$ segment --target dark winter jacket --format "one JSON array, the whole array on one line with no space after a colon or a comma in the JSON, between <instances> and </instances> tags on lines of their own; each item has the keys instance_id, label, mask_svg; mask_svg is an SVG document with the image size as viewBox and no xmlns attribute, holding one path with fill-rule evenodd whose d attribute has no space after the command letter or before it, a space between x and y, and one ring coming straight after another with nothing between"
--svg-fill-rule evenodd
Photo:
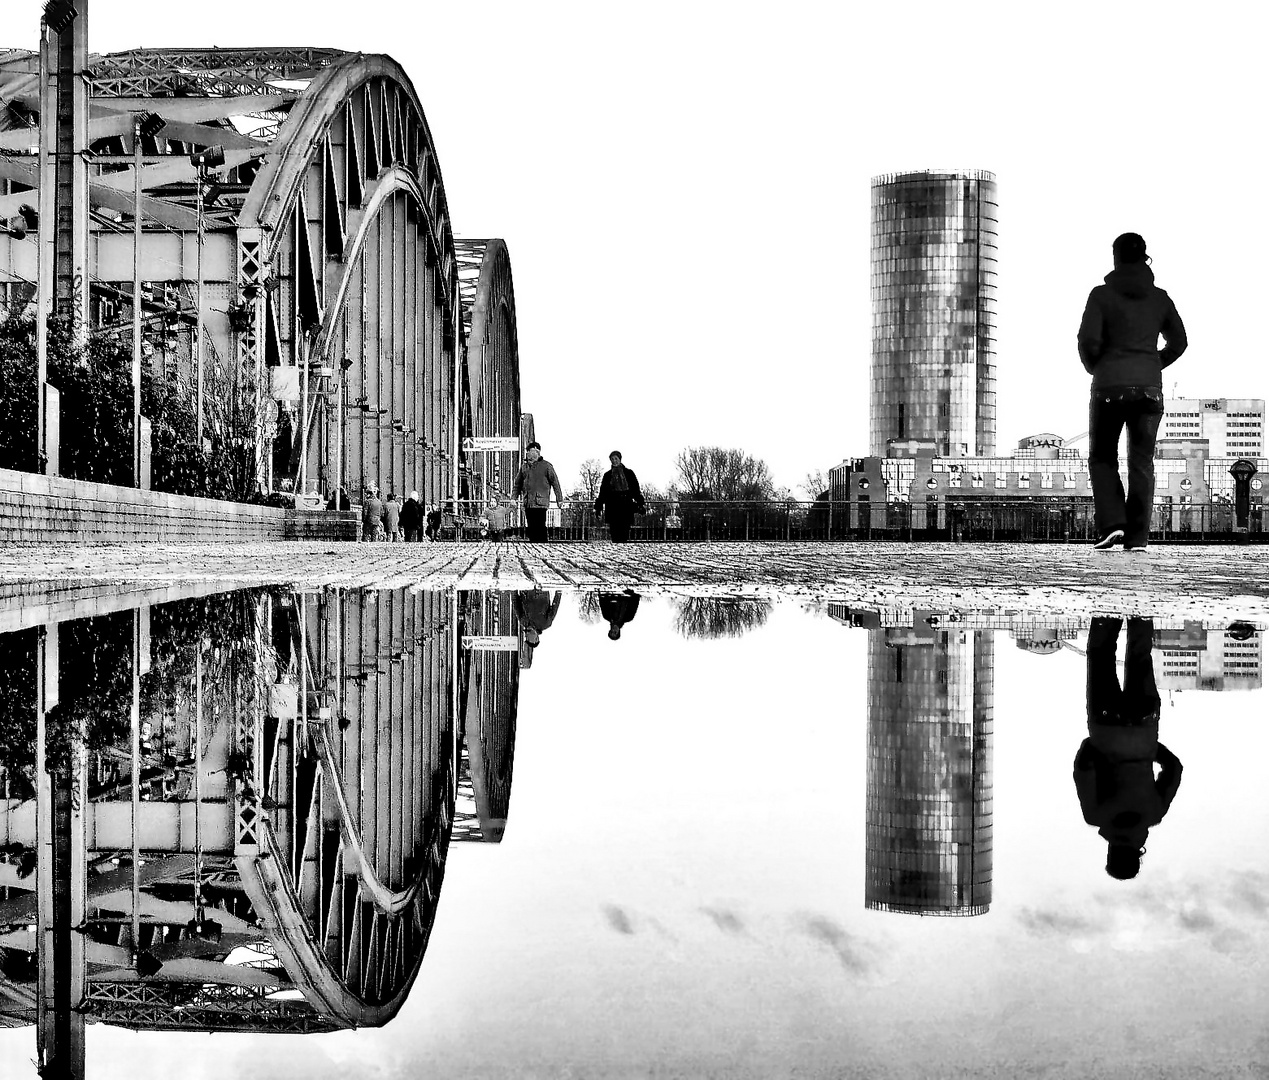
<instances>
[{"instance_id":1,"label":"dark winter jacket","mask_svg":"<svg viewBox=\"0 0 1269 1080\"><path fill-rule=\"evenodd\" d=\"M1167 812L1181 783L1182 763L1157 738L1157 726L1118 726L1090 725L1091 736L1083 742L1075 759L1074 778L1085 822L1098 828L1100 835L1110 843L1144 845L1148 829L1159 823ZM1162 769L1156 779L1153 769L1155 761Z\"/></svg>"},{"instance_id":2,"label":"dark winter jacket","mask_svg":"<svg viewBox=\"0 0 1269 1080\"><path fill-rule=\"evenodd\" d=\"M403 504L400 515L400 527L407 532L418 532L423 522L423 509L421 504L413 498L408 498Z\"/></svg>"},{"instance_id":3,"label":"dark winter jacket","mask_svg":"<svg viewBox=\"0 0 1269 1080\"><path fill-rule=\"evenodd\" d=\"M1128 386L1162 388L1161 371L1181 356L1188 344L1183 324L1171 299L1165 291L1155 286L1153 272L1146 263L1120 266L1105 277L1105 283L1090 292L1078 334L1079 355L1085 369L1093 375L1093 390ZM1159 334L1164 336L1166 348L1158 350Z\"/></svg>"},{"instance_id":4,"label":"dark winter jacket","mask_svg":"<svg viewBox=\"0 0 1269 1080\"><path fill-rule=\"evenodd\" d=\"M524 496L524 504L526 508L545 508L549 506L550 493L553 489L558 503L562 504L564 500L562 490L556 473L551 463L540 457L536 462L530 463L526 462L521 468L514 483L513 492L514 497Z\"/></svg>"},{"instance_id":5,"label":"dark winter jacket","mask_svg":"<svg viewBox=\"0 0 1269 1080\"><path fill-rule=\"evenodd\" d=\"M522 627L535 629L540 633L551 627L558 612L562 596L560 591L555 591L553 596L544 590L519 590L514 597L514 607Z\"/></svg>"},{"instance_id":6,"label":"dark winter jacket","mask_svg":"<svg viewBox=\"0 0 1269 1080\"><path fill-rule=\"evenodd\" d=\"M615 491L613 487L613 470L611 469L604 474L594 507L596 513L601 513L606 505L610 508L618 506L622 508L630 507L636 509L640 512L644 511L644 500L635 472L627 467L623 467L627 484L627 491L623 492Z\"/></svg>"},{"instance_id":7,"label":"dark winter jacket","mask_svg":"<svg viewBox=\"0 0 1269 1080\"><path fill-rule=\"evenodd\" d=\"M628 590L622 593L601 593L599 597L599 605L602 617L611 624L620 627L633 620L637 612L641 597L637 594Z\"/></svg>"}]
</instances>

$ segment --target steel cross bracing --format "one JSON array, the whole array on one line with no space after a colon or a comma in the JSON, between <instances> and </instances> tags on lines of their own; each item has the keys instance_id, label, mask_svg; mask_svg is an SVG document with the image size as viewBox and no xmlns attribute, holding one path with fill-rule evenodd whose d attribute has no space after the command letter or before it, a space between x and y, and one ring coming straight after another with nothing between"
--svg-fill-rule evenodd
<instances>
[{"instance_id":1,"label":"steel cross bracing","mask_svg":"<svg viewBox=\"0 0 1269 1080\"><path fill-rule=\"evenodd\" d=\"M355 504L365 488L408 493L434 505L456 495L461 434L513 434L518 430L519 386L509 262L501 240L465 245L463 286L439 161L420 102L404 71L391 58L329 49L146 49L92 57L88 171L90 327L94 332L127 334L132 318L134 187L140 182L142 353L159 376L195 382L200 367L216 382L207 392L212 402L253 395L258 479L264 489L311 493L315 500L343 487ZM29 155L41 117L33 53L0 53L0 218L14 216L38 185L38 162ZM0 236L0 301L12 309L29 303L35 278L38 234ZM515 456L481 461L509 489ZM225 164L200 171L189 155L221 147ZM147 113L163 122L157 133L137 138L137 117ZM496 478L481 473L479 495L497 488ZM463 355L466 328L482 339Z\"/></svg>"},{"instance_id":2,"label":"steel cross bracing","mask_svg":"<svg viewBox=\"0 0 1269 1080\"><path fill-rule=\"evenodd\" d=\"M111 744L92 753L76 819L86 869L82 1009L91 1018L133 1027L304 1032L386 1023L397 1013L415 978L434 922L456 813L458 711L467 725L481 840L499 839L507 816L518 669L515 654L480 657L459 679L457 635L461 626L515 632L510 600L402 591L259 593L219 609L231 651L212 650L195 634L181 646L198 675L176 699L133 679L134 714L158 742L131 751ZM35 883L0 867L0 882L18 893L0 902L4 946L34 953ZM33 800L0 805L0 838L32 845L36 816ZM0 1013L15 1022L34 1021L35 985L0 984ZM133 967L139 952L162 964L156 975ZM141 841L135 873L130 845L133 814ZM139 798L130 775L135 761L145 798Z\"/></svg>"},{"instance_id":3,"label":"steel cross bracing","mask_svg":"<svg viewBox=\"0 0 1269 1080\"><path fill-rule=\"evenodd\" d=\"M230 48L226 49L137 49L90 58L89 72L94 96L153 97L194 92L220 95L276 92L277 83L311 79L334 61L349 54L345 50L318 48Z\"/></svg>"}]
</instances>

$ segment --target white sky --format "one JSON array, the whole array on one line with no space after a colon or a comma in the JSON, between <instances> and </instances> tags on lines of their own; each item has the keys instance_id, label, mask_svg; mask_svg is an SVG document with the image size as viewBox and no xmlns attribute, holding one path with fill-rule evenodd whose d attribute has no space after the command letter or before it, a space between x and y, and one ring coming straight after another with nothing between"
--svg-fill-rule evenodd
<instances>
[{"instance_id":1,"label":"white sky","mask_svg":"<svg viewBox=\"0 0 1269 1080\"><path fill-rule=\"evenodd\" d=\"M642 479L662 486L673 478L673 457L685 445L739 446L768 462L778 483L797 489L806 472L866 452L870 318L868 287L869 180L875 173L932 167L983 168L997 173L1000 201L998 448L1042 429L1069 436L1086 429L1086 380L1073 344L1085 296L1110 268L1110 240L1124 230L1145 235L1159 283L1174 296L1193 344L1167 378L1191 396L1269 396L1261 349L1235 314L1260 309L1267 219L1248 202L1262 178L1264 8L1232 3L907 4L690 2L430 4L404 0L266 5L254 0L220 0L212 7L146 0L92 0L91 47L103 51L142 46L315 45L392 54L412 77L435 138L457 234L505 238L516 278L524 407L535 414L539 437L567 487L582 460L619 448ZM5 0L5 45L34 47L39 0Z\"/></svg>"}]
</instances>

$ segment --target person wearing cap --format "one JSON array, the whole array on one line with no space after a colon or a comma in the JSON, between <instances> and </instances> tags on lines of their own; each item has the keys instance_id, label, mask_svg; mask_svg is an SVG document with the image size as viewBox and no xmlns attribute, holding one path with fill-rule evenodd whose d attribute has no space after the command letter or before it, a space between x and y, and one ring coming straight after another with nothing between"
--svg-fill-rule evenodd
<instances>
[{"instance_id":1,"label":"person wearing cap","mask_svg":"<svg viewBox=\"0 0 1269 1080\"><path fill-rule=\"evenodd\" d=\"M1122 542L1125 550L1140 552L1146 549L1153 503L1155 442L1164 407L1161 370L1176 361L1187 349L1187 336L1175 305L1166 292L1155 286L1144 239L1137 233L1123 233L1112 244L1114 269L1090 292L1078 334L1078 350L1082 364L1092 376L1089 427L1089 473L1093 491L1097 550L1107 550ZM1125 427L1128 434L1128 490L1126 498L1119 473L1118 443ZM1164 338L1165 348L1157 348L1160 335Z\"/></svg>"},{"instance_id":2,"label":"person wearing cap","mask_svg":"<svg viewBox=\"0 0 1269 1080\"><path fill-rule=\"evenodd\" d=\"M413 490L402 506L400 514L400 525L406 542L417 542L419 538L419 533L423 523L423 508L419 500L417 490Z\"/></svg>"},{"instance_id":3,"label":"person wearing cap","mask_svg":"<svg viewBox=\"0 0 1269 1080\"><path fill-rule=\"evenodd\" d=\"M529 651L522 655L521 667L531 666L532 652L540 645L541 636L553 623L558 613L562 597L561 591L557 590L552 595L539 588L531 590L520 590L514 595L513 608L523 634L523 640Z\"/></svg>"},{"instance_id":4,"label":"person wearing cap","mask_svg":"<svg viewBox=\"0 0 1269 1080\"><path fill-rule=\"evenodd\" d=\"M368 542L378 541L383 538L382 516L383 512L383 504L378 497L378 489L374 487L366 487L362 508L363 526L362 540Z\"/></svg>"},{"instance_id":5,"label":"person wearing cap","mask_svg":"<svg viewBox=\"0 0 1269 1080\"><path fill-rule=\"evenodd\" d=\"M550 462L542 458L540 443L533 441L526 446L525 461L516 478L513 489L513 496L517 498L523 497L528 537L529 542L543 542L547 541L546 524L546 515L550 502L550 495L553 490L558 505L563 506L564 500L561 486L557 474Z\"/></svg>"},{"instance_id":6,"label":"person wearing cap","mask_svg":"<svg viewBox=\"0 0 1269 1080\"><path fill-rule=\"evenodd\" d=\"M643 513L645 509L644 499L635 473L623 465L621 452L614 450L609 456L611 467L603 476L594 507L596 514L604 512L605 508L612 541L616 543L628 543L630 529L635 513Z\"/></svg>"}]
</instances>

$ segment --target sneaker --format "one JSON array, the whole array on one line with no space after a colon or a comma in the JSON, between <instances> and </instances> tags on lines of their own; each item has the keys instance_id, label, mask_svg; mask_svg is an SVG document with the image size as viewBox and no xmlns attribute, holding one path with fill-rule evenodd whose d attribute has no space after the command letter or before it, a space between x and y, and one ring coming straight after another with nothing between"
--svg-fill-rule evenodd
<instances>
[{"instance_id":1,"label":"sneaker","mask_svg":"<svg viewBox=\"0 0 1269 1080\"><path fill-rule=\"evenodd\" d=\"M1113 529L1093 545L1095 550L1108 550L1123 540L1124 532L1122 529Z\"/></svg>"}]
</instances>

